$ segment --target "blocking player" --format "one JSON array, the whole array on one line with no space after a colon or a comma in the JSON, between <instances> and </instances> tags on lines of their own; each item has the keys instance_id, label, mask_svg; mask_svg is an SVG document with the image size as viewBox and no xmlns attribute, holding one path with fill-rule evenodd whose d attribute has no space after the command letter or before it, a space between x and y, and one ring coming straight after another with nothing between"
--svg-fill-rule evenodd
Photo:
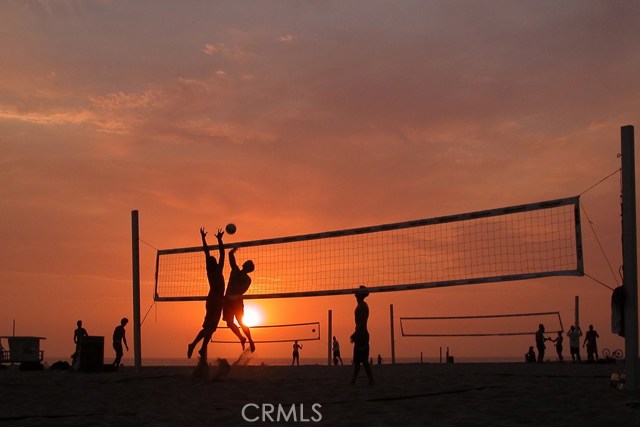
<instances>
[{"instance_id":1,"label":"blocking player","mask_svg":"<svg viewBox=\"0 0 640 427\"><path fill-rule=\"evenodd\" d=\"M205 254L207 276L210 289L205 302L206 311L202 328L198 333L192 342L188 346L187 357L191 358L193 352L200 339L202 343L199 353L202 360L206 360L208 344L219 323L222 311L225 288L225 283L223 273L223 269L225 257L224 245L222 239L224 232L219 228L216 237L218 242L219 254L218 261L211 254L206 239L207 232L201 227L200 232L202 240L203 250Z\"/></svg>"},{"instance_id":2,"label":"blocking player","mask_svg":"<svg viewBox=\"0 0 640 427\"><path fill-rule=\"evenodd\" d=\"M242 268L238 267L235 256L236 248L229 250L229 262L231 269L226 294L224 299L223 318L229 328L240 340L243 350L248 339L251 352L255 352L255 345L251 337L250 329L243 323L244 309L243 296L249 288L251 284L251 278L248 274L254 271L255 267L253 261L248 260L243 263ZM234 322L234 318L237 320L242 332Z\"/></svg>"}]
</instances>

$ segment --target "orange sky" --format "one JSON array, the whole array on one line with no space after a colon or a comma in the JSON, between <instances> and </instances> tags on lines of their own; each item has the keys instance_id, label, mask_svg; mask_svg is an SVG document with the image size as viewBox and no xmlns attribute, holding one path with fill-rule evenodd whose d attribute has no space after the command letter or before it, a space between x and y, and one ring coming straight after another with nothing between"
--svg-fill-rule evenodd
<instances>
[{"instance_id":1,"label":"orange sky","mask_svg":"<svg viewBox=\"0 0 640 427\"><path fill-rule=\"evenodd\" d=\"M0 335L10 335L14 318L19 335L44 335L47 355L65 357L73 352L72 332L79 318L91 334L110 336L120 317L131 316L130 210L140 210L142 248L143 315L152 303L155 248L196 246L201 225L213 230L233 220L238 226L237 241L341 229L453 214L576 195L619 168L620 125L637 124L640 100L638 4L593 1L541 2L486 1L480 2L421 1L223 2L195 1L7 1L0 2L0 237ZM582 325L594 324L601 336L601 346L623 347L622 340L609 333L609 290L589 278L558 278L433 290L375 294L368 299L371 310L372 354L389 358L389 304L394 304L396 316L457 315L560 310L566 325L572 320L574 295L580 295ZM143 357L180 357L202 322L203 303L162 303L153 308L143 326ZM268 323L326 322L327 310L333 310L334 328L348 356L355 302L352 296L262 301ZM615 272L620 265L619 178L615 176L583 195L584 205ZM521 356L531 339L413 339L397 337L397 355L438 357L438 347L449 345L457 356ZM616 282L584 219L586 272L613 287ZM289 357L290 345L260 347L258 357ZM301 356L324 357L325 343L306 345ZM234 355L237 348L221 347L221 355Z\"/></svg>"}]
</instances>

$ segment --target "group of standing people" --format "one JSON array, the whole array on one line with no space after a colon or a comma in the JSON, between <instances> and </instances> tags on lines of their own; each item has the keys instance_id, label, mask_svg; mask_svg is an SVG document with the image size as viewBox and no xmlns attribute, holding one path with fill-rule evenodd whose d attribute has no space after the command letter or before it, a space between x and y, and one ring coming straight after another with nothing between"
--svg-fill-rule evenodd
<instances>
[{"instance_id":1,"label":"group of standing people","mask_svg":"<svg viewBox=\"0 0 640 427\"><path fill-rule=\"evenodd\" d=\"M548 341L554 342L559 362L563 362L563 338L562 331L557 331L557 338L551 338L545 337L545 328L543 324L540 324L535 336L536 347L538 352L537 359L532 345L529 349L529 352L524 355L527 362L543 362L546 348L545 342ZM586 332L582 347L586 347L587 355L588 362L594 362L598 360L597 340L599 337L598 333L594 329L593 325L589 325L589 330ZM581 361L580 350L580 339L583 335L580 327L572 325L566 335L569 339L570 354L574 363Z\"/></svg>"},{"instance_id":2,"label":"group of standing people","mask_svg":"<svg viewBox=\"0 0 640 427\"><path fill-rule=\"evenodd\" d=\"M335 336L333 336L332 341L332 346L333 364L337 366L339 362L343 366L343 361L341 357L340 346L339 342ZM299 344L297 340L293 343L292 362L292 367L294 364L299 365L299 350L303 348L303 346Z\"/></svg>"},{"instance_id":3,"label":"group of standing people","mask_svg":"<svg viewBox=\"0 0 640 427\"><path fill-rule=\"evenodd\" d=\"M216 234L218 245L219 255L218 259L211 255L206 239L207 232L201 227L200 232L203 249L205 255L207 276L210 288L205 302L205 317L201 329L192 342L188 344L187 357L191 359L194 349L201 340L202 342L199 352L201 362L206 363L208 344L217 328L221 317L226 323L228 328L238 337L244 351L248 340L251 352L255 352L255 345L252 339L249 327L243 323L244 311L243 296L251 285L251 278L248 274L256 270L253 261L248 260L239 268L235 256L236 246L229 251L229 264L231 268L225 295L225 282L223 272L225 257L225 250L223 240L224 231L219 228ZM240 328L235 324L234 319L238 322Z\"/></svg>"}]
</instances>

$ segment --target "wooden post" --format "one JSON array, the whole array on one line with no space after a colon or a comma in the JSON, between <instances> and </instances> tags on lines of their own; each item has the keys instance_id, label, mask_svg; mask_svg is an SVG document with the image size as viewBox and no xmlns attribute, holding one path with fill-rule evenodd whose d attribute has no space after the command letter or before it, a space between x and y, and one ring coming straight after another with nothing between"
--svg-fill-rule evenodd
<instances>
[{"instance_id":1,"label":"wooden post","mask_svg":"<svg viewBox=\"0 0 640 427\"><path fill-rule=\"evenodd\" d=\"M635 171L634 136L634 126L622 126L621 131L622 195L622 241L623 263L624 309L625 351L625 362L626 380L625 389L634 391L638 389L638 310L637 257L636 210Z\"/></svg>"},{"instance_id":2,"label":"wooden post","mask_svg":"<svg viewBox=\"0 0 640 427\"><path fill-rule=\"evenodd\" d=\"M139 245L139 228L138 211L134 209L131 213L132 231L132 266L133 300L133 324L134 346L134 363L136 368L140 368L142 365L141 351L140 298L140 268Z\"/></svg>"}]
</instances>

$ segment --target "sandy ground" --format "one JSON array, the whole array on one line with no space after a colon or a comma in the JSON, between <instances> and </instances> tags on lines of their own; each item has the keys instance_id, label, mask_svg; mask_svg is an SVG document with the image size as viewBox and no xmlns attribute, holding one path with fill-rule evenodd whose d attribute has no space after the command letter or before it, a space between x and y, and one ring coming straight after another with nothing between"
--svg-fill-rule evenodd
<instances>
[{"instance_id":1,"label":"sandy ground","mask_svg":"<svg viewBox=\"0 0 640 427\"><path fill-rule=\"evenodd\" d=\"M117 372L87 373L48 370L42 371L20 371L16 367L0 370L0 426L310 426L640 426L640 393L619 390L610 386L610 373L622 369L620 365L495 363L491 364L415 364L373 366L376 385L368 386L363 370L355 386L349 385L352 366L242 366L232 367L228 377L215 381L194 380L192 367L126 367ZM261 419L263 407L268 411L273 407L270 418ZM278 404L282 410L278 420Z\"/></svg>"}]
</instances>

